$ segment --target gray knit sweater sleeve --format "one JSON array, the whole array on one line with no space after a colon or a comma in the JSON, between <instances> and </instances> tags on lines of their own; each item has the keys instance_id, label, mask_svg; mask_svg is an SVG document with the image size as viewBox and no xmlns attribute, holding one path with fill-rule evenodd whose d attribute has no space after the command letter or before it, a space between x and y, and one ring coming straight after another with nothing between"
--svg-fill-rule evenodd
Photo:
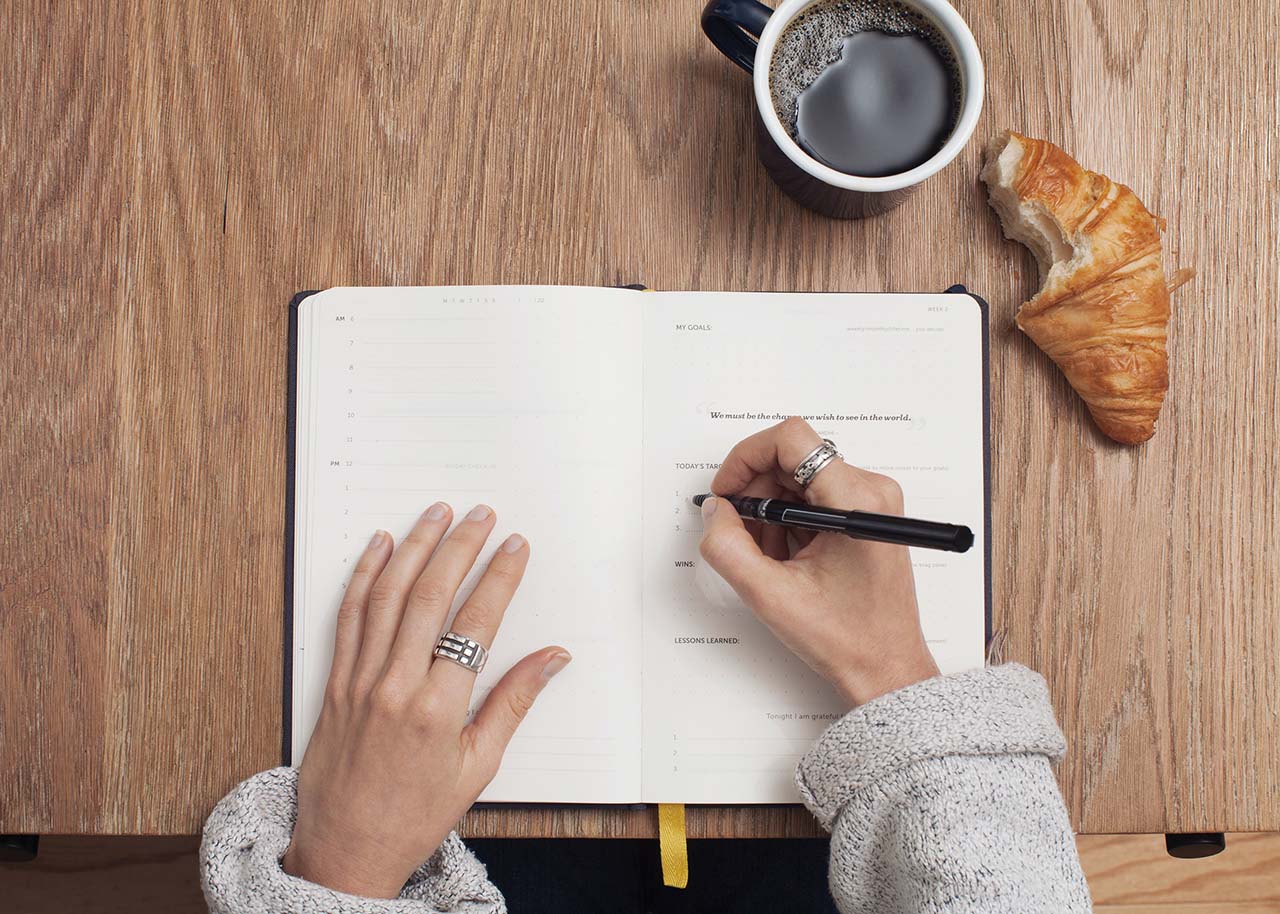
<instances>
[{"instance_id":1,"label":"gray knit sweater sleeve","mask_svg":"<svg viewBox=\"0 0 1280 914\"><path fill-rule=\"evenodd\" d=\"M1092 909L1067 813L1050 765L1066 751L1042 677L1020 665L1007 665L933 679L884 695L852 711L826 731L797 767L797 782L806 805L831 833L830 889L842 914L909 912L1087 912Z\"/></svg>"},{"instance_id":2,"label":"gray knit sweater sleeve","mask_svg":"<svg viewBox=\"0 0 1280 914\"><path fill-rule=\"evenodd\" d=\"M283 767L262 772L241 783L219 802L206 823L200 853L202 887L212 914L435 914L441 912L472 914L506 914L504 898L488 879L485 868L452 832L437 852L409 878L398 900L376 900L343 894L286 874L279 864L292 838L296 809L297 769Z\"/></svg>"},{"instance_id":3,"label":"gray knit sweater sleeve","mask_svg":"<svg viewBox=\"0 0 1280 914\"><path fill-rule=\"evenodd\" d=\"M1087 912L1091 906L1066 812L1049 764L1065 751L1042 678L1021 666L1009 665L922 682L867 703L831 726L801 761L796 778L804 801L831 834L830 889L843 914L914 912ZM212 914L423 914L430 912L504 914L506 904L481 865L454 833L411 878L397 901L379 901L342 894L285 874L279 864L291 838L296 808L296 770L280 767L248 778L219 803L206 824L201 851L202 883Z\"/></svg>"}]
</instances>

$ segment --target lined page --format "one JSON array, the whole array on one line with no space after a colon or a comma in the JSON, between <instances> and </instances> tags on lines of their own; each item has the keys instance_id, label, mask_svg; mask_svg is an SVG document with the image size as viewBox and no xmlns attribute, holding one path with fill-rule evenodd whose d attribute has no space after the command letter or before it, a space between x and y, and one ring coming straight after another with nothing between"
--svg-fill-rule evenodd
<instances>
[{"instance_id":1,"label":"lined page","mask_svg":"<svg viewBox=\"0 0 1280 914\"><path fill-rule=\"evenodd\" d=\"M327 290L303 302L299 330L294 639L294 763L300 761L320 707L331 660L335 615L350 570L375 529L385 528L400 541L418 515L437 499L451 504L459 518L481 501L498 511L498 524L475 572L462 587L459 604L494 550L511 531L529 539L533 558L478 682L472 709L512 664L530 651L558 642L576 658L539 699L514 739L498 776L481 797L483 801L634 802L639 794L640 524L602 522L604 504L611 518L636 518L640 512L641 324L634 291L569 287L436 287Z\"/></svg>"},{"instance_id":2,"label":"lined page","mask_svg":"<svg viewBox=\"0 0 1280 914\"><path fill-rule=\"evenodd\" d=\"M912 295L657 293L645 301L644 770L644 802L737 803L795 803L794 765L819 734L845 710L829 686L782 646L736 597L711 601L699 586L701 517L687 499L708 489L720 462L735 442L792 414L806 416L822 436L833 438L850 463L892 475L903 485L907 515L971 526L977 541L966 554L911 550L926 640L944 673L983 664L985 607L981 319L977 303L963 295Z\"/></svg>"}]
</instances>

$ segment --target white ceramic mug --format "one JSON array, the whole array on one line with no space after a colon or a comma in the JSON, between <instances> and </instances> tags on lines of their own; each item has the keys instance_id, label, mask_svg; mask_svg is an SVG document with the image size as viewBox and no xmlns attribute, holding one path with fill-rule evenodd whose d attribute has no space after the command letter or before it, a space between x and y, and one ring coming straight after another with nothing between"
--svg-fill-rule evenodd
<instances>
[{"instance_id":1,"label":"white ceramic mug","mask_svg":"<svg viewBox=\"0 0 1280 914\"><path fill-rule=\"evenodd\" d=\"M825 0L786 0L774 10L754 0L710 0L702 15L702 28L711 40L730 60L753 75L758 156L768 173L784 192L806 207L835 218L858 218L881 213L901 203L918 185L951 162L970 139L981 111L984 91L983 65L975 40L965 21L946 0L897 0L927 18L950 45L959 69L961 102L956 125L942 147L923 164L902 173L880 177L863 177L843 173L815 159L799 146L784 127L774 107L769 82L772 56L780 36L798 14Z\"/></svg>"}]
</instances>

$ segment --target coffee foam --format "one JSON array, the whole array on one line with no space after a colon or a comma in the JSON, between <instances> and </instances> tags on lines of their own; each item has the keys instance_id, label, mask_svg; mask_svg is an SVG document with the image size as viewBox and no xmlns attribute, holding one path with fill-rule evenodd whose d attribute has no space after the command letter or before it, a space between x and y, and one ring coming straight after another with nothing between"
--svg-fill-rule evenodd
<instances>
[{"instance_id":1,"label":"coffee foam","mask_svg":"<svg viewBox=\"0 0 1280 914\"><path fill-rule=\"evenodd\" d=\"M857 32L878 31L893 35L912 34L927 42L939 56L947 69L953 92L952 121L947 133L955 128L961 104L961 76L954 50L935 24L922 13L895 0L824 0L804 10L783 31L776 44L771 61L769 82L772 101L778 117L793 140L797 138L796 119L798 98L828 67L840 58L844 40Z\"/></svg>"}]
</instances>

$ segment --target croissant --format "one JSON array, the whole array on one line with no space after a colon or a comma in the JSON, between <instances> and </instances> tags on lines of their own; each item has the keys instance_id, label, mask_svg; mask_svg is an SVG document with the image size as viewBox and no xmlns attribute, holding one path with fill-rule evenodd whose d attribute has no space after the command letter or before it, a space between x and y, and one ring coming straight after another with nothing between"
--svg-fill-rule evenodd
<instances>
[{"instance_id":1,"label":"croissant","mask_svg":"<svg viewBox=\"0 0 1280 914\"><path fill-rule=\"evenodd\" d=\"M1056 145L1007 131L994 140L982 175L1006 236L1031 248L1040 265L1042 289L1018 310L1015 323L1059 366L1103 433L1121 444L1138 444L1152 437L1169 382L1166 343L1170 293L1161 262L1160 226L1131 189L1085 169Z\"/></svg>"}]
</instances>

